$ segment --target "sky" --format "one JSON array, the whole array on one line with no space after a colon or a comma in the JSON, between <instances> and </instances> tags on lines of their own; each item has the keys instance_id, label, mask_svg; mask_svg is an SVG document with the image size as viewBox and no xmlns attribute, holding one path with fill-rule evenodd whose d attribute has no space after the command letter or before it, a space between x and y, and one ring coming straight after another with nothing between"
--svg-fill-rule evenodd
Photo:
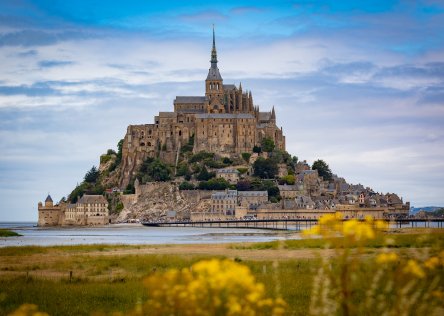
<instances>
[{"instance_id":1,"label":"sky","mask_svg":"<svg viewBox=\"0 0 444 316\"><path fill-rule=\"evenodd\" d=\"M318 159L325 159L334 173L355 184L360 183L382 193L395 192L415 206L444 205L444 1L241 1L198 1L0 0L0 221L37 221L37 201L43 201L49 192L56 202L69 193L108 148L114 149L130 124L153 123L153 116L160 111L172 111L175 95L204 95L204 79L208 72L212 39L211 28L215 24L219 68L225 83L242 84L243 89L251 90L256 104L265 112L275 106L278 124L286 136L288 152L311 164Z\"/></svg>"}]
</instances>

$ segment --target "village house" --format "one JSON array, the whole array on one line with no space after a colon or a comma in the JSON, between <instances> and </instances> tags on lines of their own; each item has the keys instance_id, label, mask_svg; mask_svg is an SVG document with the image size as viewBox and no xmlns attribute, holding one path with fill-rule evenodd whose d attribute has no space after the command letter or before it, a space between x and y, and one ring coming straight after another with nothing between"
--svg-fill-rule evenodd
<instances>
[{"instance_id":1,"label":"village house","mask_svg":"<svg viewBox=\"0 0 444 316\"><path fill-rule=\"evenodd\" d=\"M227 181L232 184L236 184L239 180L239 176L240 172L236 169L232 168L227 168L225 169L220 169L216 170L216 177L225 179Z\"/></svg>"},{"instance_id":2,"label":"village house","mask_svg":"<svg viewBox=\"0 0 444 316\"><path fill-rule=\"evenodd\" d=\"M45 201L44 207L40 201L38 204L38 209L39 215L38 222L38 226L75 225L83 226L90 225L105 225L109 223L108 201L101 195L84 195L74 204L62 203L59 205L53 205L52 198L48 195Z\"/></svg>"}]
</instances>

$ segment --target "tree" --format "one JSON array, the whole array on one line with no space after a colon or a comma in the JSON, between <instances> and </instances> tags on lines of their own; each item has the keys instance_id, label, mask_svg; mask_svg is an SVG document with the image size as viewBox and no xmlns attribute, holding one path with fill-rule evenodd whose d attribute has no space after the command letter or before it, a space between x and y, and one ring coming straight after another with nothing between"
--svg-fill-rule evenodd
<instances>
[{"instance_id":1,"label":"tree","mask_svg":"<svg viewBox=\"0 0 444 316\"><path fill-rule=\"evenodd\" d=\"M137 179L138 178L144 183L151 181L166 181L170 180L170 176L171 172L167 165L162 162L158 159L153 159L155 158L148 157L142 164L137 175Z\"/></svg>"},{"instance_id":2,"label":"tree","mask_svg":"<svg viewBox=\"0 0 444 316\"><path fill-rule=\"evenodd\" d=\"M288 174L290 175L285 176L281 178L283 183L290 185L294 185L295 183L295 177L296 176Z\"/></svg>"},{"instance_id":3,"label":"tree","mask_svg":"<svg viewBox=\"0 0 444 316\"><path fill-rule=\"evenodd\" d=\"M254 175L263 179L269 179L273 178L277 175L278 171L278 168L276 162L270 159L265 159L261 157L259 157L255 162L253 165L254 173Z\"/></svg>"},{"instance_id":4,"label":"tree","mask_svg":"<svg viewBox=\"0 0 444 316\"><path fill-rule=\"evenodd\" d=\"M241 154L243 159L245 160L245 162L249 163L251 155L250 153L245 152Z\"/></svg>"},{"instance_id":5,"label":"tree","mask_svg":"<svg viewBox=\"0 0 444 316\"><path fill-rule=\"evenodd\" d=\"M194 190L195 188L195 187L192 183L185 181L183 182L179 185L179 190Z\"/></svg>"},{"instance_id":6,"label":"tree","mask_svg":"<svg viewBox=\"0 0 444 316\"><path fill-rule=\"evenodd\" d=\"M262 151L261 147L255 145L252 150L254 153L258 153L258 154L262 152Z\"/></svg>"},{"instance_id":7,"label":"tree","mask_svg":"<svg viewBox=\"0 0 444 316\"><path fill-rule=\"evenodd\" d=\"M312 170L317 170L319 175L320 176L326 181L330 181L332 178L332 173L327 163L324 161L320 159L313 163Z\"/></svg>"},{"instance_id":8,"label":"tree","mask_svg":"<svg viewBox=\"0 0 444 316\"><path fill-rule=\"evenodd\" d=\"M99 170L94 166L92 166L92 168L86 173L84 177L84 181L88 183L95 183L97 180L100 174Z\"/></svg>"},{"instance_id":9,"label":"tree","mask_svg":"<svg viewBox=\"0 0 444 316\"><path fill-rule=\"evenodd\" d=\"M266 137L267 138L262 139L261 144L262 150L265 152L272 152L274 150L275 146L275 145L274 141L270 138Z\"/></svg>"},{"instance_id":10,"label":"tree","mask_svg":"<svg viewBox=\"0 0 444 316\"><path fill-rule=\"evenodd\" d=\"M214 177L216 175L213 173L208 172L208 171L204 165L201 170L197 176L196 177L197 180L202 181L206 181Z\"/></svg>"}]
</instances>

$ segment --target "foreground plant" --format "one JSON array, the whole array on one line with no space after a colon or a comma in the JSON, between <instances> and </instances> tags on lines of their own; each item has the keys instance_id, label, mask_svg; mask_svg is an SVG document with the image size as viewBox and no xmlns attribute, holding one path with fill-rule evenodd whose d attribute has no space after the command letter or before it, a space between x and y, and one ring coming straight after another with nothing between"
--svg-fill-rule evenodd
<instances>
[{"instance_id":1,"label":"foreground plant","mask_svg":"<svg viewBox=\"0 0 444 316\"><path fill-rule=\"evenodd\" d=\"M329 259L322 258L323 262L314 280L309 313L313 315L419 315L442 315L444 311L444 268L444 251L437 252L436 256L423 255L421 259L404 258L393 252L386 249L377 256L370 258L365 257L365 247L366 243L376 238L387 227L387 223L380 221L375 221L369 216L362 221L354 220L343 221L341 214L323 216L317 225L303 233L309 236L320 236L328 241L336 249L334 257Z\"/></svg>"},{"instance_id":2,"label":"foreground plant","mask_svg":"<svg viewBox=\"0 0 444 316\"><path fill-rule=\"evenodd\" d=\"M146 303L139 306L133 315L264 315L284 315L286 304L282 299L276 299L266 298L264 285L256 282L248 267L228 260L218 260L214 259L198 262L189 269L177 270L173 269L161 274L155 274L147 278L144 283L148 291L149 298Z\"/></svg>"}]
</instances>

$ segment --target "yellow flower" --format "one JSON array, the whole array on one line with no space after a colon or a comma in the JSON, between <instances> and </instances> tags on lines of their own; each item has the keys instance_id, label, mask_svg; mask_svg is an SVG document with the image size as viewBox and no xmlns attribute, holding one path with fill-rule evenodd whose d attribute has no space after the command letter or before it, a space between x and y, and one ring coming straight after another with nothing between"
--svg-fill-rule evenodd
<instances>
[{"instance_id":1,"label":"yellow flower","mask_svg":"<svg viewBox=\"0 0 444 316\"><path fill-rule=\"evenodd\" d=\"M403 270L406 273L411 274L419 278L423 278L425 277L425 273L424 271L415 260L409 259L411 260L408 260L406 265Z\"/></svg>"},{"instance_id":2,"label":"yellow flower","mask_svg":"<svg viewBox=\"0 0 444 316\"><path fill-rule=\"evenodd\" d=\"M274 315L274 309L279 308L284 309L286 305L280 301L266 298L264 285L257 282L248 267L228 260L220 260L215 259L197 262L190 269L170 270L162 274L155 274L145 279L145 285L148 289L149 299L144 305L144 311L152 315L211 315L215 314L226 315ZM275 314L280 314L279 309Z\"/></svg>"},{"instance_id":3,"label":"yellow flower","mask_svg":"<svg viewBox=\"0 0 444 316\"><path fill-rule=\"evenodd\" d=\"M389 253L383 253L379 254L376 258L376 263L380 264L384 264L396 262L398 259L398 255L395 253L391 252Z\"/></svg>"},{"instance_id":4,"label":"yellow flower","mask_svg":"<svg viewBox=\"0 0 444 316\"><path fill-rule=\"evenodd\" d=\"M383 230L388 229L389 225L390 224L385 221L381 220L377 220L376 222L375 220L375 228L378 230Z\"/></svg>"},{"instance_id":5,"label":"yellow flower","mask_svg":"<svg viewBox=\"0 0 444 316\"><path fill-rule=\"evenodd\" d=\"M438 266L440 262L438 257L432 257L428 259L424 262L424 265L427 269L432 270L433 270Z\"/></svg>"},{"instance_id":6,"label":"yellow flower","mask_svg":"<svg viewBox=\"0 0 444 316\"><path fill-rule=\"evenodd\" d=\"M48 316L48 314L43 312L38 311L38 309L37 305L31 304L23 304L16 310L10 314L8 315L11 316Z\"/></svg>"}]
</instances>

